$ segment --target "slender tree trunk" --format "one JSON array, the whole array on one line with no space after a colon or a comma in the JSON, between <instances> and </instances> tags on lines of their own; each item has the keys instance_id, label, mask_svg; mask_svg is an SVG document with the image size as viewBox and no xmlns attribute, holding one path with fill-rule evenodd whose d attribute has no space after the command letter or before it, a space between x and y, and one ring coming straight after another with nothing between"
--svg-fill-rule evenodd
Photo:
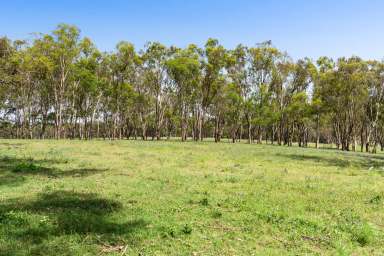
<instances>
[{"instance_id":1,"label":"slender tree trunk","mask_svg":"<svg viewBox=\"0 0 384 256\"><path fill-rule=\"evenodd\" d=\"M251 121L249 115L247 118L248 134L248 143L251 144L252 144L252 126Z\"/></svg>"},{"instance_id":2,"label":"slender tree trunk","mask_svg":"<svg viewBox=\"0 0 384 256\"><path fill-rule=\"evenodd\" d=\"M316 149L320 148L319 147L320 137L320 115L317 115L316 122Z\"/></svg>"}]
</instances>

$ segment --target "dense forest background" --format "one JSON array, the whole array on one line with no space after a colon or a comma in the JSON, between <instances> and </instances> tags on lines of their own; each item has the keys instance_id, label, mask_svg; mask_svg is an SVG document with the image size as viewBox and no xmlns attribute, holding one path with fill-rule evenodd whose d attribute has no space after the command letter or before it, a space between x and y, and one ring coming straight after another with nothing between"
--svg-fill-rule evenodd
<instances>
[{"instance_id":1,"label":"dense forest background","mask_svg":"<svg viewBox=\"0 0 384 256\"><path fill-rule=\"evenodd\" d=\"M217 143L223 138L230 138L234 143L244 138L250 143L268 143L291 146L294 142L305 148L311 141L318 147L320 143L332 143L342 150L358 150L376 153L378 147L384 148L384 117L383 113L384 91L384 62L362 59L358 57L340 58L335 61L327 57L321 57L316 61L306 58L294 61L287 54L274 47L269 41L250 47L239 45L234 49L225 49L216 39L208 39L203 49L191 43L187 48L167 47L157 42L151 42L138 52L131 43L123 42L118 43L115 51L108 53L99 51L89 38L81 38L79 28L61 23L51 34L40 34L30 42L0 38L0 136L6 138L42 139L47 138L90 139L94 138L115 139L166 139L179 136L183 142L189 138L197 141L213 137Z\"/></svg>"}]
</instances>

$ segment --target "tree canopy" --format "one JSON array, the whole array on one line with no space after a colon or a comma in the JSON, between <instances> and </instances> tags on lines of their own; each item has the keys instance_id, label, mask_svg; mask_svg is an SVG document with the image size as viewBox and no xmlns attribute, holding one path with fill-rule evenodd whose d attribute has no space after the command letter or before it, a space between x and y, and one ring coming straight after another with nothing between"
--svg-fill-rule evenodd
<instances>
[{"instance_id":1,"label":"tree canopy","mask_svg":"<svg viewBox=\"0 0 384 256\"><path fill-rule=\"evenodd\" d=\"M71 138L89 139L96 138L121 139L125 138L162 139L179 136L183 142L188 139L197 140L212 137L217 143L223 138L229 138L234 143L244 138L250 143L268 143L291 146L294 142L304 147L313 142L318 147L319 143L332 143L342 150L356 150L376 152L378 146L384 147L384 63L376 60L364 60L356 56L334 60L324 56L315 61L306 58L295 61L268 41L250 47L239 45L233 49L225 49L217 39L208 39L203 48L192 44L183 49L174 46L168 47L158 42L150 42L141 50L136 50L131 43L123 41L118 43L114 52L100 52L90 39L81 35L77 27L61 23L52 33L40 35L30 42L0 38L0 136L7 138Z\"/></svg>"}]
</instances>

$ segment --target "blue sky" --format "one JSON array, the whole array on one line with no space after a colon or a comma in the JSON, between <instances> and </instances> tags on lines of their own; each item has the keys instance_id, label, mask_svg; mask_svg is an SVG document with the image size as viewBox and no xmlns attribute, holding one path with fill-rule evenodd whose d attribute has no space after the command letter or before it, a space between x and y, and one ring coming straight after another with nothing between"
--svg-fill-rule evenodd
<instances>
[{"instance_id":1,"label":"blue sky","mask_svg":"<svg viewBox=\"0 0 384 256\"><path fill-rule=\"evenodd\" d=\"M64 0L58 1L44 0L10 0L1 2L0 35L5 35L12 39L30 39L32 32L48 33L59 23L68 23L78 26L84 35L92 38L101 50L113 50L118 41L125 40L134 43L137 48L142 48L146 41L159 41L167 45L185 46L189 43L203 45L208 37L217 38L227 48L233 47L240 43L250 46L266 40L272 40L274 45L287 52L296 59L306 56L314 58L324 55L333 57L358 55L364 58L384 59L384 1L380 0L234 0L107 0Z\"/></svg>"}]
</instances>

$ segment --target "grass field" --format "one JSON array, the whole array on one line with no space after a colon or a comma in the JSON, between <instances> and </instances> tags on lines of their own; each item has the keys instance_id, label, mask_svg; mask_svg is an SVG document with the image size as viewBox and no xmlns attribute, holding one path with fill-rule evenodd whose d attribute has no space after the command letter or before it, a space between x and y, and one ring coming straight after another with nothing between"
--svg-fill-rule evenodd
<instances>
[{"instance_id":1,"label":"grass field","mask_svg":"<svg viewBox=\"0 0 384 256\"><path fill-rule=\"evenodd\" d=\"M123 141L94 141L90 142L74 141L30 141L0 140L0 255L300 255L304 254L333 255L384 255L384 154L373 155L326 150L292 148L264 145L199 143Z\"/></svg>"}]
</instances>

